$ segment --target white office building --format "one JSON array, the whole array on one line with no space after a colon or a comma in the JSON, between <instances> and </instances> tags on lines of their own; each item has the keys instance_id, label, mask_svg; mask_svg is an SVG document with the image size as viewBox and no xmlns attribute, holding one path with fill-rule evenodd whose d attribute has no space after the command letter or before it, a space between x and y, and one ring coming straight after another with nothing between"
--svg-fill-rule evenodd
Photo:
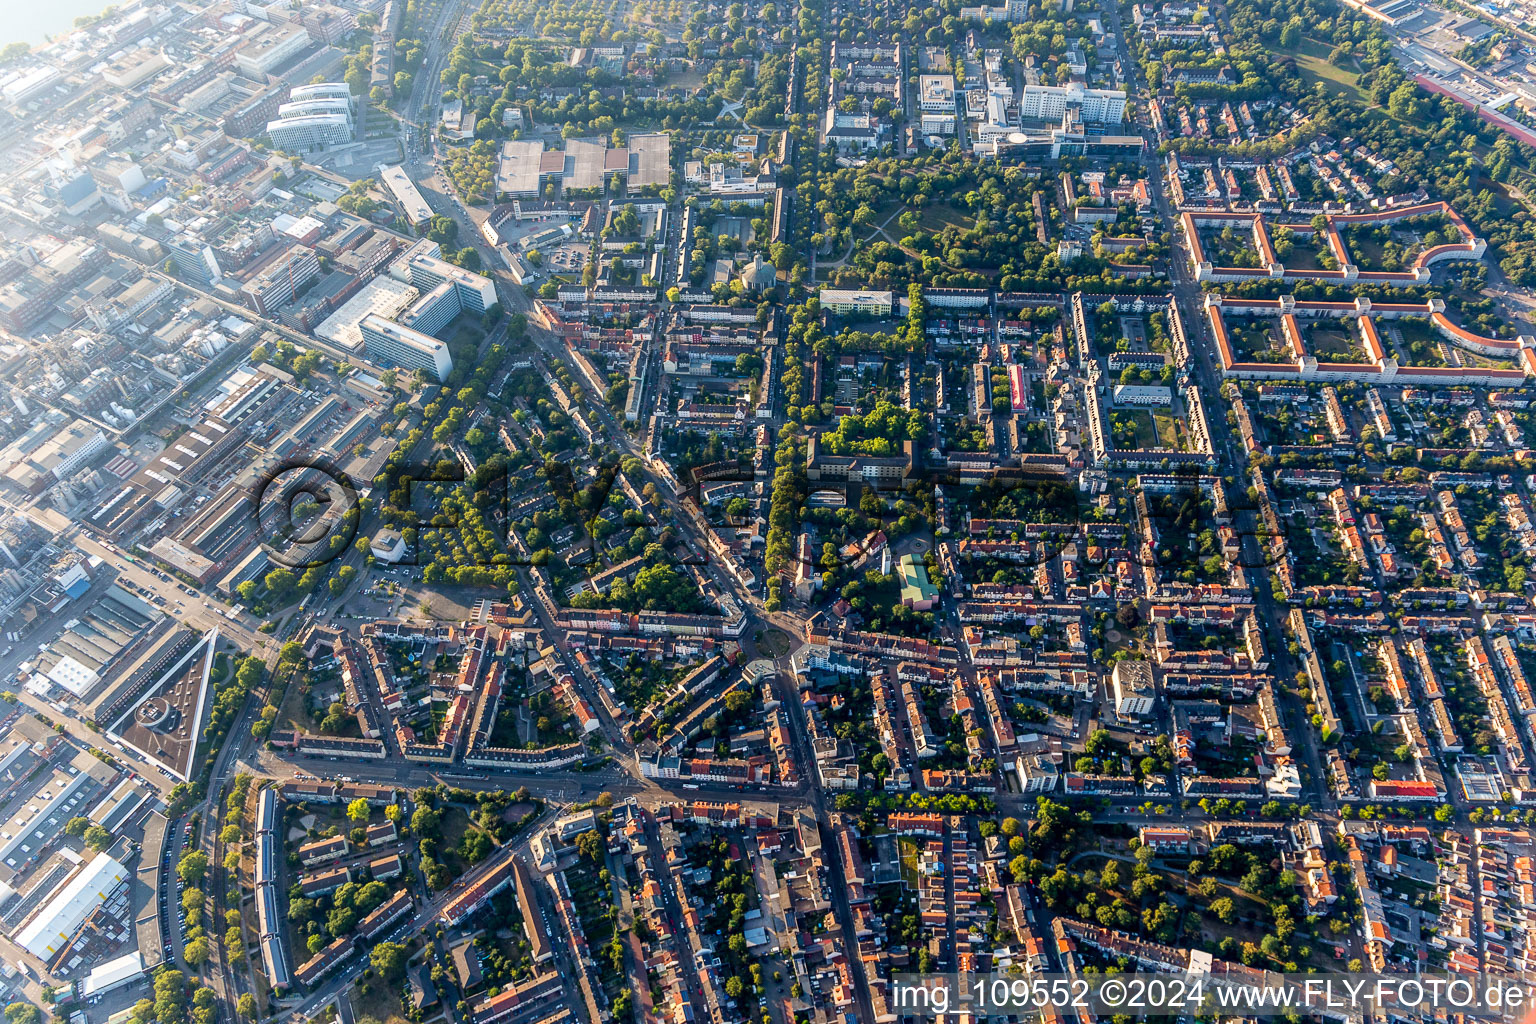
<instances>
[{"instance_id":1,"label":"white office building","mask_svg":"<svg viewBox=\"0 0 1536 1024\"><path fill-rule=\"evenodd\" d=\"M1122 661L1115 664L1111 679L1116 711L1120 717L1141 717L1151 714L1156 697L1151 664L1145 661Z\"/></svg>"},{"instance_id":2,"label":"white office building","mask_svg":"<svg viewBox=\"0 0 1536 1024\"><path fill-rule=\"evenodd\" d=\"M408 250L391 264L388 275L398 280L406 281L426 293L445 283L452 285L462 309L481 315L498 302L494 283L488 278L433 256Z\"/></svg>"},{"instance_id":3,"label":"white office building","mask_svg":"<svg viewBox=\"0 0 1536 1024\"><path fill-rule=\"evenodd\" d=\"M406 370L422 370L440 382L447 379L452 369L452 361L447 345L439 339L371 313L360 322L359 327L366 350L370 358L383 365Z\"/></svg>"},{"instance_id":4,"label":"white office building","mask_svg":"<svg viewBox=\"0 0 1536 1024\"><path fill-rule=\"evenodd\" d=\"M352 98L348 87L343 83L317 83L292 89L289 102L278 107L278 117L267 123L266 132L274 147L281 150L305 154L317 152L354 141L355 129Z\"/></svg>"},{"instance_id":5,"label":"white office building","mask_svg":"<svg viewBox=\"0 0 1536 1024\"><path fill-rule=\"evenodd\" d=\"M301 102L319 99L342 99L350 102L352 95L350 87L344 82L324 82L297 86L290 91L290 100L294 102Z\"/></svg>"},{"instance_id":6,"label":"white office building","mask_svg":"<svg viewBox=\"0 0 1536 1024\"><path fill-rule=\"evenodd\" d=\"M1172 389L1166 386L1131 384L1115 385L1113 392L1113 401L1116 406L1147 407L1172 407Z\"/></svg>"},{"instance_id":7,"label":"white office building","mask_svg":"<svg viewBox=\"0 0 1536 1024\"><path fill-rule=\"evenodd\" d=\"M351 120L351 102L345 98L328 98L330 97L293 101L280 105L277 112L279 119L288 119L307 116L339 114Z\"/></svg>"},{"instance_id":8,"label":"white office building","mask_svg":"<svg viewBox=\"0 0 1536 1024\"><path fill-rule=\"evenodd\" d=\"M1063 86L1051 86L1027 84L1020 99L1020 117L1026 121L1059 121L1070 106L1079 107L1083 121L1090 123L1118 123L1123 121L1127 98L1123 91L1086 88L1077 82Z\"/></svg>"},{"instance_id":9,"label":"white office building","mask_svg":"<svg viewBox=\"0 0 1536 1024\"><path fill-rule=\"evenodd\" d=\"M354 134L351 118L340 114L321 114L278 119L267 123L267 134L276 149L294 153L313 153L351 142Z\"/></svg>"},{"instance_id":10,"label":"white office building","mask_svg":"<svg viewBox=\"0 0 1536 1024\"><path fill-rule=\"evenodd\" d=\"M83 995L92 1000L138 980L144 974L144 963L141 954L136 950L94 967L86 978L82 990Z\"/></svg>"},{"instance_id":11,"label":"white office building","mask_svg":"<svg viewBox=\"0 0 1536 1024\"><path fill-rule=\"evenodd\" d=\"M851 290L822 288L819 293L820 303L823 310L839 315L859 314L869 316L890 316L893 310L893 293L889 290Z\"/></svg>"},{"instance_id":12,"label":"white office building","mask_svg":"<svg viewBox=\"0 0 1536 1024\"><path fill-rule=\"evenodd\" d=\"M280 26L270 26L253 35L249 42L236 53L235 58L237 65L247 76L263 82L267 76L283 66L313 45L307 30L299 25L286 25Z\"/></svg>"},{"instance_id":13,"label":"white office building","mask_svg":"<svg viewBox=\"0 0 1536 1024\"><path fill-rule=\"evenodd\" d=\"M48 90L62 82L64 76L58 69L51 66L43 66L23 74L16 76L6 83L0 91L6 103L20 105L40 97Z\"/></svg>"},{"instance_id":14,"label":"white office building","mask_svg":"<svg viewBox=\"0 0 1536 1024\"><path fill-rule=\"evenodd\" d=\"M384 166L380 173L381 181L401 208L403 214L410 225L416 227L431 220L433 211L403 167L399 165Z\"/></svg>"},{"instance_id":15,"label":"white office building","mask_svg":"<svg viewBox=\"0 0 1536 1024\"><path fill-rule=\"evenodd\" d=\"M925 113L946 114L954 115L956 109L955 93L956 89L954 76L946 75L921 75L919 81L919 110Z\"/></svg>"}]
</instances>

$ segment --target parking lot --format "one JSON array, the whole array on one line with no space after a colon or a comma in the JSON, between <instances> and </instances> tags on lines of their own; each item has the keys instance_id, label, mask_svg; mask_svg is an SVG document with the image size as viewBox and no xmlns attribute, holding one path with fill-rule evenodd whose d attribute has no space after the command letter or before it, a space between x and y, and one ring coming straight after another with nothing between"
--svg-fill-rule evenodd
<instances>
[{"instance_id":1,"label":"parking lot","mask_svg":"<svg viewBox=\"0 0 1536 1024\"><path fill-rule=\"evenodd\" d=\"M553 251L544 254L545 265L552 272L562 272L579 273L584 270L591 257L586 247L575 243L566 243Z\"/></svg>"}]
</instances>

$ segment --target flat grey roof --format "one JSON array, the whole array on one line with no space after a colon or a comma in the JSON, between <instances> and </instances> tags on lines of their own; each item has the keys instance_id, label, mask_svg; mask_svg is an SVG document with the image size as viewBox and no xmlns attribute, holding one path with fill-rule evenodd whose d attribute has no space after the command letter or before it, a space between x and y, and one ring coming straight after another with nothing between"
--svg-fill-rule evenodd
<instances>
[{"instance_id":1,"label":"flat grey roof","mask_svg":"<svg viewBox=\"0 0 1536 1024\"><path fill-rule=\"evenodd\" d=\"M498 166L496 185L498 193L517 196L537 194L539 186L540 166L544 143L539 141L510 140L504 143Z\"/></svg>"},{"instance_id":2,"label":"flat grey roof","mask_svg":"<svg viewBox=\"0 0 1536 1024\"><path fill-rule=\"evenodd\" d=\"M636 187L663 186L670 182L670 135L663 133L630 136L629 142L630 158L629 184Z\"/></svg>"},{"instance_id":3,"label":"flat grey roof","mask_svg":"<svg viewBox=\"0 0 1536 1024\"><path fill-rule=\"evenodd\" d=\"M570 139L565 143L566 163L563 179L565 187L579 189L600 188L603 184L606 159L606 140L600 139Z\"/></svg>"}]
</instances>

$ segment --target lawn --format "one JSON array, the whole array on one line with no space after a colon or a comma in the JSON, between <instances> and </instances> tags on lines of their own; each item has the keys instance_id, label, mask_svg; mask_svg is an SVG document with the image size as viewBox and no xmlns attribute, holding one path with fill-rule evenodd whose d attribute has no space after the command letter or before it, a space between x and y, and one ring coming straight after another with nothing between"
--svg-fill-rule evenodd
<instances>
[{"instance_id":1,"label":"lawn","mask_svg":"<svg viewBox=\"0 0 1536 1024\"><path fill-rule=\"evenodd\" d=\"M1457 347L1456 354L1462 364L1468 366L1488 368L1510 367L1510 361L1488 356L1466 349Z\"/></svg>"},{"instance_id":2,"label":"lawn","mask_svg":"<svg viewBox=\"0 0 1536 1024\"><path fill-rule=\"evenodd\" d=\"M1117 409L1114 414L1117 419L1134 424L1134 437L1129 446L1134 449L1151 449L1159 446L1158 431L1152 413L1143 409Z\"/></svg>"},{"instance_id":3,"label":"lawn","mask_svg":"<svg viewBox=\"0 0 1536 1024\"><path fill-rule=\"evenodd\" d=\"M900 853L901 873L904 882L911 891L917 892L919 880L917 864L918 850L918 845L916 841L909 838L900 838L898 844Z\"/></svg>"},{"instance_id":4,"label":"lawn","mask_svg":"<svg viewBox=\"0 0 1536 1024\"><path fill-rule=\"evenodd\" d=\"M1427 320L1419 318L1404 318L1393 322L1390 329L1400 332L1403 342L1410 345L1419 342L1432 344L1438 342L1440 337Z\"/></svg>"},{"instance_id":5,"label":"lawn","mask_svg":"<svg viewBox=\"0 0 1536 1024\"><path fill-rule=\"evenodd\" d=\"M922 209L920 219L920 229L924 231L935 232L950 224L954 224L968 230L974 223L973 219L948 203L938 203L926 206ZM893 222L892 227L899 227Z\"/></svg>"},{"instance_id":6,"label":"lawn","mask_svg":"<svg viewBox=\"0 0 1536 1024\"><path fill-rule=\"evenodd\" d=\"M349 992L354 1019L371 1018L384 1024L408 1024L402 1012L401 994L402 988L383 984L376 978L362 981Z\"/></svg>"},{"instance_id":7,"label":"lawn","mask_svg":"<svg viewBox=\"0 0 1536 1024\"><path fill-rule=\"evenodd\" d=\"M1361 347L1345 329L1335 326L1313 326L1307 333L1307 349L1321 361L1361 361L1365 358Z\"/></svg>"},{"instance_id":8,"label":"lawn","mask_svg":"<svg viewBox=\"0 0 1536 1024\"><path fill-rule=\"evenodd\" d=\"M1038 421L1020 425L1019 435L1022 452L1042 454L1049 454L1055 450L1043 424Z\"/></svg>"},{"instance_id":9,"label":"lawn","mask_svg":"<svg viewBox=\"0 0 1536 1024\"><path fill-rule=\"evenodd\" d=\"M758 642L761 651L766 655L773 658L781 657L788 652L793 641L787 634L780 630L768 630L763 632Z\"/></svg>"},{"instance_id":10,"label":"lawn","mask_svg":"<svg viewBox=\"0 0 1536 1024\"><path fill-rule=\"evenodd\" d=\"M1327 44L1305 36L1296 51L1290 55L1295 59L1299 72L1309 86L1321 81L1331 94L1352 99L1365 106L1372 106L1370 100L1359 88L1359 75L1336 67L1327 60L1331 48Z\"/></svg>"},{"instance_id":11,"label":"lawn","mask_svg":"<svg viewBox=\"0 0 1536 1024\"><path fill-rule=\"evenodd\" d=\"M750 219L743 217L722 217L717 220L713 230L716 235L728 235L734 238L744 247L752 243L754 236Z\"/></svg>"},{"instance_id":12,"label":"lawn","mask_svg":"<svg viewBox=\"0 0 1536 1024\"><path fill-rule=\"evenodd\" d=\"M467 868L457 851L466 833L471 826L468 813L460 806L449 804L441 809L440 832L441 838L437 859L458 873Z\"/></svg>"},{"instance_id":13,"label":"lawn","mask_svg":"<svg viewBox=\"0 0 1536 1024\"><path fill-rule=\"evenodd\" d=\"M456 328L452 337L448 339L450 347L478 347L485 337L485 333L472 318L463 318Z\"/></svg>"},{"instance_id":14,"label":"lawn","mask_svg":"<svg viewBox=\"0 0 1536 1024\"><path fill-rule=\"evenodd\" d=\"M1393 322L1388 331L1400 334L1402 355L1407 365L1441 367L1450 365L1444 353L1445 346L1440 337L1426 321L1414 317ZM1473 353L1463 351L1462 355L1465 362Z\"/></svg>"},{"instance_id":15,"label":"lawn","mask_svg":"<svg viewBox=\"0 0 1536 1024\"><path fill-rule=\"evenodd\" d=\"M1318 258L1322 250L1306 239L1297 239L1293 248L1282 261L1289 270L1297 271L1325 269Z\"/></svg>"},{"instance_id":16,"label":"lawn","mask_svg":"<svg viewBox=\"0 0 1536 1024\"><path fill-rule=\"evenodd\" d=\"M1179 450L1183 449L1182 432L1178 419L1169 412L1163 411L1152 412L1159 447Z\"/></svg>"},{"instance_id":17,"label":"lawn","mask_svg":"<svg viewBox=\"0 0 1536 1024\"><path fill-rule=\"evenodd\" d=\"M1346 244L1350 251L1352 261L1362 270L1381 270L1384 251L1383 244L1361 232L1344 234Z\"/></svg>"},{"instance_id":18,"label":"lawn","mask_svg":"<svg viewBox=\"0 0 1536 1024\"><path fill-rule=\"evenodd\" d=\"M1278 335L1267 320L1252 320L1247 322L1241 321L1228 324L1229 339L1235 356L1238 360L1263 361L1280 355L1282 351L1278 342Z\"/></svg>"},{"instance_id":19,"label":"lawn","mask_svg":"<svg viewBox=\"0 0 1536 1024\"><path fill-rule=\"evenodd\" d=\"M1202 247L1206 254L1206 258L1217 266L1235 266L1258 267L1258 254L1252 243L1252 236L1227 227L1221 231L1201 230L1199 234Z\"/></svg>"},{"instance_id":20,"label":"lawn","mask_svg":"<svg viewBox=\"0 0 1536 1024\"><path fill-rule=\"evenodd\" d=\"M613 934L613 916L615 911L611 886L599 880L599 870L588 859L580 858L565 873L581 925L590 949L598 952L608 943Z\"/></svg>"},{"instance_id":21,"label":"lawn","mask_svg":"<svg viewBox=\"0 0 1536 1024\"><path fill-rule=\"evenodd\" d=\"M517 725L518 703L510 707L504 706L499 710L489 743L494 746L516 747L521 746L524 741L519 733Z\"/></svg>"},{"instance_id":22,"label":"lawn","mask_svg":"<svg viewBox=\"0 0 1536 1024\"><path fill-rule=\"evenodd\" d=\"M307 711L305 697L300 691L298 680L294 679L287 686L283 702L275 724L276 728L286 728L301 732L319 732L319 722L312 718Z\"/></svg>"}]
</instances>

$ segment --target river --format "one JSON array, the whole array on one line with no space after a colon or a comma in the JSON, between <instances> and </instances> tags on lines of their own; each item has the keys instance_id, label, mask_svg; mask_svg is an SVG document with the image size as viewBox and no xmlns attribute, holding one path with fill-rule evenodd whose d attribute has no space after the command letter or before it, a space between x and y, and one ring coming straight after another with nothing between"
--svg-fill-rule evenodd
<instances>
[{"instance_id":1,"label":"river","mask_svg":"<svg viewBox=\"0 0 1536 1024\"><path fill-rule=\"evenodd\" d=\"M0 44L22 41L35 45L44 43L47 37L62 34L73 28L74 19L83 15L99 14L108 4L109 0L54 0L48 3L38 3L31 0L0 0Z\"/></svg>"}]
</instances>

